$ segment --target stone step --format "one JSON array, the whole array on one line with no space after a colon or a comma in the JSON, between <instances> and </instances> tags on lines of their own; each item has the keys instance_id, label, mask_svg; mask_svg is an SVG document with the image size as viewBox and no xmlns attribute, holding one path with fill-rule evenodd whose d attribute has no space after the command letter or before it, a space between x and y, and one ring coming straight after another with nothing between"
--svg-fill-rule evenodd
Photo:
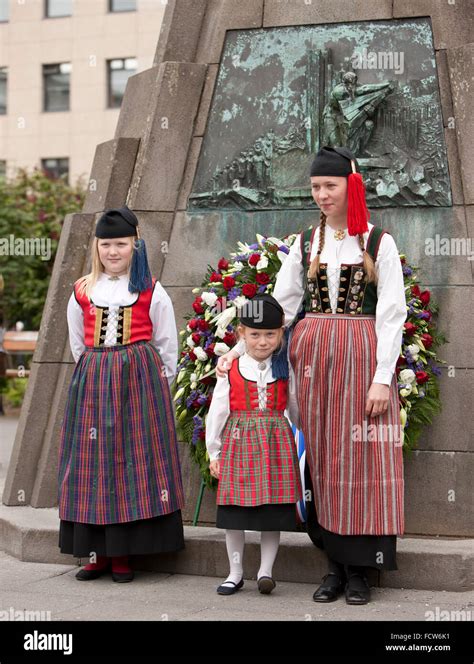
<instances>
[{"instance_id":1,"label":"stone step","mask_svg":"<svg viewBox=\"0 0 474 664\"><path fill-rule=\"evenodd\" d=\"M470 539L427 538L403 537L398 539L398 571L382 572L373 571L369 579L372 586L381 587L457 591L468 591L474 588L474 541ZM74 564L78 559L60 553L58 546L59 516L56 508L11 507L0 504L0 549L22 561L31 562ZM160 572L222 577L227 576L228 568L224 531L216 528L185 526L185 549L178 553L136 557L133 565L136 569ZM280 550L274 568L274 575L277 580L293 582L317 583L326 570L325 555L313 545L305 533L282 533ZM244 565L246 578L255 578L260 558L258 533L247 532Z\"/></svg>"}]
</instances>

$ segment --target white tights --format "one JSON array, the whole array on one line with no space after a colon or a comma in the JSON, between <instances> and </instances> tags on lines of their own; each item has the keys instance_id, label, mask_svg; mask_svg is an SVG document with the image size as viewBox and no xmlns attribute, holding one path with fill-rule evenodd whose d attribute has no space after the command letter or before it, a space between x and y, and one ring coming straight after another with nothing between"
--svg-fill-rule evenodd
<instances>
[{"instance_id":1,"label":"white tights","mask_svg":"<svg viewBox=\"0 0 474 664\"><path fill-rule=\"evenodd\" d=\"M226 546L229 560L230 572L223 584L230 582L236 584L243 578L243 557L245 541L245 531L239 530L226 530ZM257 577L267 576L271 577L274 562L278 551L280 539L280 531L261 531L261 562Z\"/></svg>"}]
</instances>

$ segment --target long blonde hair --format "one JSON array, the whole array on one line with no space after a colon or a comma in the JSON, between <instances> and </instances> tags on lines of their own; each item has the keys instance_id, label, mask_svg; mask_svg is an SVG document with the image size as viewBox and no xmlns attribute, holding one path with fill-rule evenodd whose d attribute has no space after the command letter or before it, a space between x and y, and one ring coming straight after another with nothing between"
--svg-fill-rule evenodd
<instances>
[{"instance_id":1,"label":"long blonde hair","mask_svg":"<svg viewBox=\"0 0 474 664\"><path fill-rule=\"evenodd\" d=\"M78 294L81 295L85 294L87 298L91 298L92 291L99 277L104 271L104 267L99 256L98 246L99 238L95 237L94 236L91 251L92 268L90 273L82 277L78 281ZM135 239L132 235L129 239L132 241L133 251L135 251L134 244ZM130 270L131 260L128 267L128 274Z\"/></svg>"},{"instance_id":2,"label":"long blonde hair","mask_svg":"<svg viewBox=\"0 0 474 664\"><path fill-rule=\"evenodd\" d=\"M326 224L327 219L325 214L321 211L320 216L320 224L318 249L316 255L311 262L308 274L309 278L314 278L320 273L320 255L324 247ZM372 282L376 283L377 279L377 275L375 265L373 260L366 250L363 234L359 234L358 237L360 247L363 253L363 263L367 282Z\"/></svg>"}]
</instances>

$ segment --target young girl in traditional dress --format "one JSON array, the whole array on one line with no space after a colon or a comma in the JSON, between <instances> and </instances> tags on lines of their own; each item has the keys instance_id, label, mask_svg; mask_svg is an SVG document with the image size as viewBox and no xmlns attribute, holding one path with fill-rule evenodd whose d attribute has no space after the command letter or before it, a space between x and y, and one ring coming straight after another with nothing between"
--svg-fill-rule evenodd
<instances>
[{"instance_id":1,"label":"young girl in traditional dress","mask_svg":"<svg viewBox=\"0 0 474 664\"><path fill-rule=\"evenodd\" d=\"M219 594L231 595L243 586L243 556L246 530L261 531L261 562L257 577L258 589L263 594L270 594L276 584L272 576L272 569L278 550L281 530L296 530L296 504L302 494L296 446L291 427L283 412L288 408L291 421L297 421L296 400L288 386L288 368L285 348L283 365L280 361L283 353L277 354L283 338L283 309L271 295L261 295L254 298L242 308L238 330L247 345L247 352L233 362L228 375L218 378L213 394L206 425L206 444L210 460L210 473L219 480L217 495L217 528L226 528L226 543L230 567L229 577L216 589Z\"/></svg>"},{"instance_id":2,"label":"young girl in traditional dress","mask_svg":"<svg viewBox=\"0 0 474 664\"><path fill-rule=\"evenodd\" d=\"M130 582L134 576L129 564L129 555L176 551L184 547L181 511L184 503L170 386L176 371L177 359L177 332L171 300L159 282L151 278L143 240L139 239L138 221L134 213L125 206L106 211L97 222L92 252L92 272L75 283L67 311L71 349L76 365L69 391L61 435L59 466L59 505L60 527L59 544L61 551L79 557L90 557L91 562L77 573L78 580L93 580L111 570L113 581Z\"/></svg>"},{"instance_id":3,"label":"young girl in traditional dress","mask_svg":"<svg viewBox=\"0 0 474 664\"><path fill-rule=\"evenodd\" d=\"M406 308L402 270L396 243L387 232L368 223L369 214L365 202L365 190L354 155L345 147L324 147L318 153L311 167L312 194L321 211L319 226L304 232L296 239L278 275L274 295L285 310L285 326L291 326L303 307L304 317L297 321L291 335L289 354L294 371L301 426L305 440L308 470L307 479L314 489L308 508L308 531L314 543L325 550L328 558L328 572L312 598L318 602L333 602L345 589L346 603L365 604L371 599L366 568L396 570L396 536L404 533L403 493L404 489L400 415L395 367L400 352ZM218 374L226 370L225 363L244 351L244 344L240 342L231 352L219 359Z\"/></svg>"}]
</instances>

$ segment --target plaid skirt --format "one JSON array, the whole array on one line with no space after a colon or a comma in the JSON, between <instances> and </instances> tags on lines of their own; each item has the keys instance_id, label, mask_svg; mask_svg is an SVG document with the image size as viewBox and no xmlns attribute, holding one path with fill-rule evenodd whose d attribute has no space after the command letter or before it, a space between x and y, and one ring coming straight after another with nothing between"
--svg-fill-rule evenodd
<instances>
[{"instance_id":1,"label":"plaid skirt","mask_svg":"<svg viewBox=\"0 0 474 664\"><path fill-rule=\"evenodd\" d=\"M400 412L396 376L391 380L388 409L384 414L374 418L368 418L365 414L366 399L377 365L376 354L377 340L375 328L375 317L326 314L308 314L295 325L290 344L289 353L295 376L301 424L305 440L306 454L314 490L314 503L320 525L328 531L341 535L389 535L404 534L404 491L403 460L400 430Z\"/></svg>"},{"instance_id":2,"label":"plaid skirt","mask_svg":"<svg viewBox=\"0 0 474 664\"><path fill-rule=\"evenodd\" d=\"M255 506L269 504L296 503L301 497L301 483L295 439L290 424L282 412L269 410L253 411L231 411L222 434L222 448L220 462L220 474L217 493L217 505L226 505Z\"/></svg>"},{"instance_id":3,"label":"plaid skirt","mask_svg":"<svg viewBox=\"0 0 474 664\"><path fill-rule=\"evenodd\" d=\"M171 513L184 507L184 499L171 394L160 355L150 342L141 341L128 345L88 347L78 360L72 379L62 426L59 459L59 515L61 520L93 524L113 524L145 519Z\"/></svg>"}]
</instances>

